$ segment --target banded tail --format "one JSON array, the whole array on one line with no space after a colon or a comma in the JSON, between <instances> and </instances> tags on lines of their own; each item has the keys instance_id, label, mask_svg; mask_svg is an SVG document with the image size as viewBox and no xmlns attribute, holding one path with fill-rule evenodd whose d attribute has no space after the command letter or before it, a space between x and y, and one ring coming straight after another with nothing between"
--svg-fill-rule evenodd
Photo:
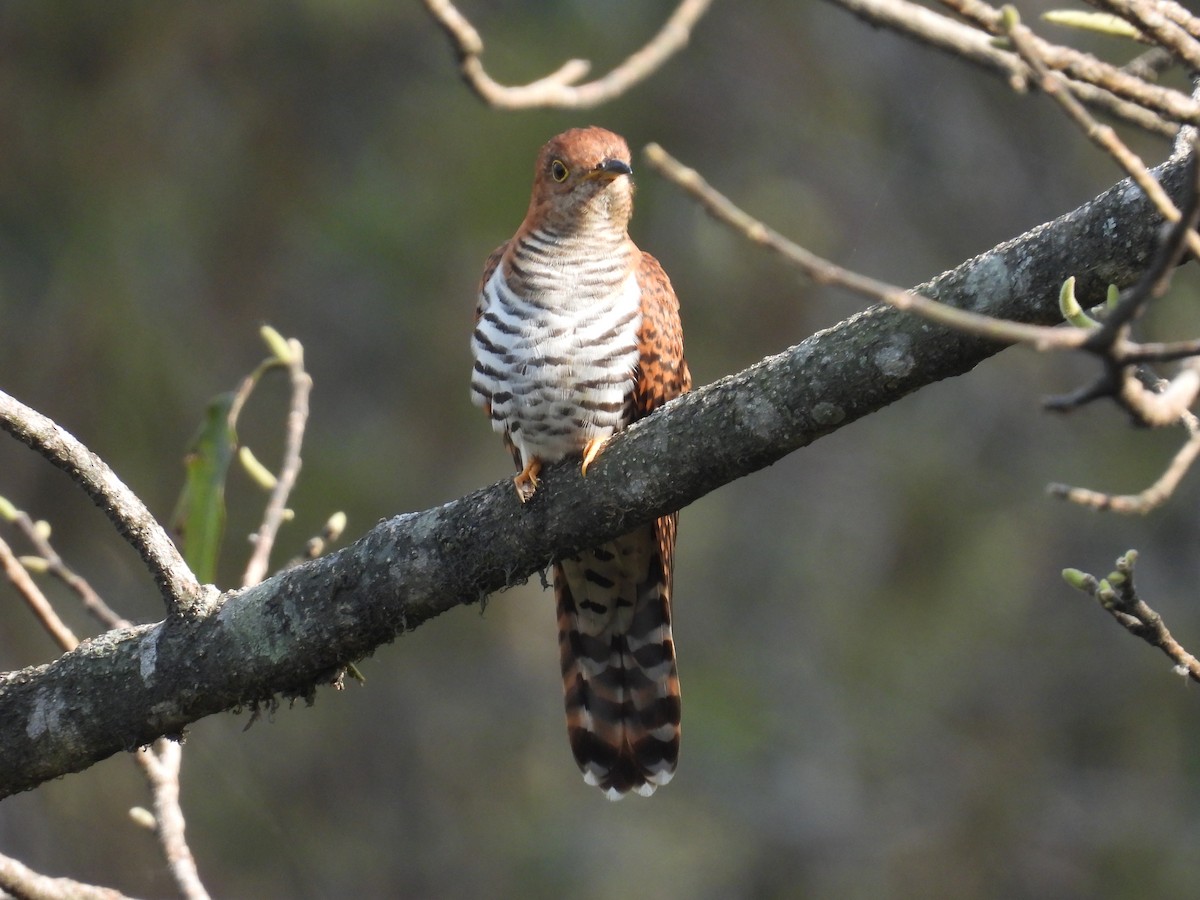
<instances>
[{"instance_id":1,"label":"banded tail","mask_svg":"<svg viewBox=\"0 0 1200 900\"><path fill-rule=\"evenodd\" d=\"M601 788L610 800L618 800L631 789L646 797L671 780L676 767L680 738L680 693L672 635L670 606L677 514L669 515L599 547L554 564L554 577L568 733L572 751L587 783Z\"/></svg>"}]
</instances>

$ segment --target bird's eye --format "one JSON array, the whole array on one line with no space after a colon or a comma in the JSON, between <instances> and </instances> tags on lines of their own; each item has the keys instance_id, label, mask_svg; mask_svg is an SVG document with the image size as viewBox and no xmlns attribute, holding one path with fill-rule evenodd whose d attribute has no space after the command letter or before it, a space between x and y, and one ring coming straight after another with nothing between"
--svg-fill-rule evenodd
<instances>
[{"instance_id":1,"label":"bird's eye","mask_svg":"<svg viewBox=\"0 0 1200 900\"><path fill-rule=\"evenodd\" d=\"M550 168L550 172L553 178L557 182L564 182L570 173L567 167L560 159L554 159L551 164Z\"/></svg>"}]
</instances>

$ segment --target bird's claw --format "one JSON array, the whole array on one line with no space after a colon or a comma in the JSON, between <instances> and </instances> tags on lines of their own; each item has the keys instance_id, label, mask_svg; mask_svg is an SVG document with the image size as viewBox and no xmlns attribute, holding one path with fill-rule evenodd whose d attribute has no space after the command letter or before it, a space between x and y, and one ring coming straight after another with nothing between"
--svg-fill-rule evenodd
<instances>
[{"instance_id":1,"label":"bird's claw","mask_svg":"<svg viewBox=\"0 0 1200 900\"><path fill-rule=\"evenodd\" d=\"M535 493L538 485L538 476L541 466L541 460L535 457L528 462L520 473L514 477L513 481L519 500L523 503L527 502Z\"/></svg>"},{"instance_id":2,"label":"bird's claw","mask_svg":"<svg viewBox=\"0 0 1200 900\"><path fill-rule=\"evenodd\" d=\"M608 438L593 437L588 441L583 450L581 469L581 475L586 476L587 469L599 454L606 442Z\"/></svg>"}]
</instances>

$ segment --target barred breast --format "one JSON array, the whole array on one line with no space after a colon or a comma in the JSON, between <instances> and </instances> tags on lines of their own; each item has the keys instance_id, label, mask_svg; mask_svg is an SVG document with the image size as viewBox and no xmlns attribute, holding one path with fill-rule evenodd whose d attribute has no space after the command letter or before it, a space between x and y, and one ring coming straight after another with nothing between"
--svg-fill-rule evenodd
<instances>
[{"instance_id":1,"label":"barred breast","mask_svg":"<svg viewBox=\"0 0 1200 900\"><path fill-rule=\"evenodd\" d=\"M551 463L581 449L592 438L607 438L632 421L632 395L638 360L638 334L642 319L639 287L624 235L562 236L540 230L519 235L510 242L484 284L471 348L475 359L471 388L473 402L489 411L493 429L506 435L524 464L534 457Z\"/></svg>"}]
</instances>

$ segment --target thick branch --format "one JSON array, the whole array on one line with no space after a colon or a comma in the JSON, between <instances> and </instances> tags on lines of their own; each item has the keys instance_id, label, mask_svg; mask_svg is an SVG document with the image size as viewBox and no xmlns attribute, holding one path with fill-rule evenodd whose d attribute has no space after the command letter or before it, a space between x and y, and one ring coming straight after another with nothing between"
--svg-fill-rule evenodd
<instances>
[{"instance_id":1,"label":"thick branch","mask_svg":"<svg viewBox=\"0 0 1200 900\"><path fill-rule=\"evenodd\" d=\"M583 479L574 463L550 467L531 503L520 505L509 479L438 508L391 518L342 551L296 567L251 588L229 593L215 612L193 619L178 618L99 636L52 663L0 677L0 796L27 789L110 755L176 733L204 715L284 697L307 697L342 666L454 606L472 602L529 576L557 556L601 542L760 468L932 382L967 372L1004 345L957 333L888 307L871 308L743 371L682 397L612 441ZM1130 284L1155 253L1161 220L1140 190L1123 181L1090 204L1006 243L917 288L929 297L1001 318L1043 324L1059 321L1058 290L1068 276L1077 275L1077 294L1084 302L1099 303L1109 283ZM1157 171L1168 192L1178 200L1186 166L1177 158Z\"/></svg>"}]
</instances>

